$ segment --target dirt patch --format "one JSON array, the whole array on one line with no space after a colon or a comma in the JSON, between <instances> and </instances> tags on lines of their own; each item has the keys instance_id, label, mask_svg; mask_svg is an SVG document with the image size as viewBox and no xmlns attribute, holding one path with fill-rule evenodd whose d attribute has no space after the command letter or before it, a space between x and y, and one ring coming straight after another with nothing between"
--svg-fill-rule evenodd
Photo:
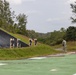
<instances>
[{"instance_id":1,"label":"dirt patch","mask_svg":"<svg viewBox=\"0 0 76 75\"><path fill-rule=\"evenodd\" d=\"M64 57L66 55L76 54L76 52L64 52L66 53L61 53L52 55L48 55L48 57Z\"/></svg>"}]
</instances>

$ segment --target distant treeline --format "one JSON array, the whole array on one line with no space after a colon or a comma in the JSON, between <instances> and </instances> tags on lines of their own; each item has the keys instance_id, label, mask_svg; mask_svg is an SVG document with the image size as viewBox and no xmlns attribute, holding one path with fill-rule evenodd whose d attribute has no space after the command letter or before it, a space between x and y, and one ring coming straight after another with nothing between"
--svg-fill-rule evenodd
<instances>
[{"instance_id":1,"label":"distant treeline","mask_svg":"<svg viewBox=\"0 0 76 75\"><path fill-rule=\"evenodd\" d=\"M48 44L49 45L53 45L60 44L62 41L64 39L68 41L76 41L76 27L72 26L71 26L66 29L62 28L58 31L55 31L50 33L50 37L46 38L44 43Z\"/></svg>"},{"instance_id":2,"label":"distant treeline","mask_svg":"<svg viewBox=\"0 0 76 75\"><path fill-rule=\"evenodd\" d=\"M71 26L66 29L62 28L58 31L54 30L56 31L51 32L44 34L46 33L37 33L34 31L33 30L29 31L28 30L29 36L29 37L33 38L37 38L39 42L50 45L54 45L62 43L63 38L64 39L68 41L76 41L76 27L72 26Z\"/></svg>"}]
</instances>

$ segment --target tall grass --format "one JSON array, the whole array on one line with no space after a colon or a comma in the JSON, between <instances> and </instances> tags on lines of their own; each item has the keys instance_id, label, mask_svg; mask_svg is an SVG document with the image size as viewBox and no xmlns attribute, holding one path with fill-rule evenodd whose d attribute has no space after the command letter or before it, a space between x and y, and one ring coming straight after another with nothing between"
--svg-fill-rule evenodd
<instances>
[{"instance_id":1,"label":"tall grass","mask_svg":"<svg viewBox=\"0 0 76 75\"><path fill-rule=\"evenodd\" d=\"M68 51L76 51L76 41L70 41L67 43L67 47Z\"/></svg>"},{"instance_id":2,"label":"tall grass","mask_svg":"<svg viewBox=\"0 0 76 75\"><path fill-rule=\"evenodd\" d=\"M67 51L71 51L69 52L74 51L76 52L76 41L68 41L67 44L66 49L67 47ZM62 48L62 44L60 44L59 45L51 46L55 49Z\"/></svg>"}]
</instances>

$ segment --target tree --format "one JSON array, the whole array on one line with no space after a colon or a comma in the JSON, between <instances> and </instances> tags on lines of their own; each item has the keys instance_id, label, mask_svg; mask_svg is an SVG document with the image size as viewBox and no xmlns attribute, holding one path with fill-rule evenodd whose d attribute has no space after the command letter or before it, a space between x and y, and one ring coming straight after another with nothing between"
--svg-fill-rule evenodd
<instances>
[{"instance_id":1,"label":"tree","mask_svg":"<svg viewBox=\"0 0 76 75\"><path fill-rule=\"evenodd\" d=\"M27 17L25 14L19 14L17 17L18 25L18 29L19 29L18 33L26 35L27 34L26 29Z\"/></svg>"},{"instance_id":2,"label":"tree","mask_svg":"<svg viewBox=\"0 0 76 75\"><path fill-rule=\"evenodd\" d=\"M27 31L26 31L27 16L25 14L19 14L16 19L16 16L14 15L14 11L13 12L11 11L9 2L5 0L0 0L0 27L10 32L13 32L16 33L17 32L21 34L27 34ZM13 20L17 19L18 23L16 23L16 21ZM15 18L15 19L14 18Z\"/></svg>"},{"instance_id":3,"label":"tree","mask_svg":"<svg viewBox=\"0 0 76 75\"><path fill-rule=\"evenodd\" d=\"M66 29L65 28L61 28L60 31L62 32L66 32Z\"/></svg>"},{"instance_id":4,"label":"tree","mask_svg":"<svg viewBox=\"0 0 76 75\"><path fill-rule=\"evenodd\" d=\"M13 25L14 22L12 17L12 13L10 9L9 3L5 0L4 1L4 5L3 16L6 21L7 24L9 25Z\"/></svg>"},{"instance_id":5,"label":"tree","mask_svg":"<svg viewBox=\"0 0 76 75\"><path fill-rule=\"evenodd\" d=\"M71 25L68 29L67 27L66 35L66 39L69 41L75 41L76 39L76 27L72 26Z\"/></svg>"},{"instance_id":6,"label":"tree","mask_svg":"<svg viewBox=\"0 0 76 75\"><path fill-rule=\"evenodd\" d=\"M60 30L61 31L57 31L51 32L50 41L51 45L60 44L62 41L65 35L65 32Z\"/></svg>"},{"instance_id":7,"label":"tree","mask_svg":"<svg viewBox=\"0 0 76 75\"><path fill-rule=\"evenodd\" d=\"M3 17L2 19L3 15L2 12L3 14L3 2L4 1L0 0L0 27L2 27Z\"/></svg>"},{"instance_id":8,"label":"tree","mask_svg":"<svg viewBox=\"0 0 76 75\"><path fill-rule=\"evenodd\" d=\"M13 27L13 23L14 23L12 16L13 16L11 10L10 11L10 6L8 2L5 0L0 0L0 27L5 29L9 31L10 27Z\"/></svg>"},{"instance_id":9,"label":"tree","mask_svg":"<svg viewBox=\"0 0 76 75\"><path fill-rule=\"evenodd\" d=\"M76 39L76 27L72 26L71 26L67 28L66 35L66 39L69 41L75 41ZM71 17L72 23L76 23L76 2L72 3L74 4L70 4L72 11L72 13L75 15Z\"/></svg>"},{"instance_id":10,"label":"tree","mask_svg":"<svg viewBox=\"0 0 76 75\"><path fill-rule=\"evenodd\" d=\"M33 38L31 39L38 38L39 37L38 33L33 30L28 30L28 37Z\"/></svg>"},{"instance_id":11,"label":"tree","mask_svg":"<svg viewBox=\"0 0 76 75\"><path fill-rule=\"evenodd\" d=\"M72 21L72 23L76 23L76 1L74 4L70 4L72 11L74 14L74 15L75 16L71 17Z\"/></svg>"}]
</instances>

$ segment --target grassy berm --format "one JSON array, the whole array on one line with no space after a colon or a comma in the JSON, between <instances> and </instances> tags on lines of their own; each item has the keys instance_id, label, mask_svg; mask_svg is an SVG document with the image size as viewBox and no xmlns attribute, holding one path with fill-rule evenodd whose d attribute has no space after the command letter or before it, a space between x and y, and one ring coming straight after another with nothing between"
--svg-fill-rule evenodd
<instances>
[{"instance_id":1,"label":"grassy berm","mask_svg":"<svg viewBox=\"0 0 76 75\"><path fill-rule=\"evenodd\" d=\"M7 48L3 49L5 48L1 49L0 50L0 59L3 60L11 60L20 59L24 59L38 56L47 56L47 55L59 53L59 51L55 51L54 49L49 46L41 44L38 44L40 45L34 46L23 48L13 48L9 49L11 48Z\"/></svg>"},{"instance_id":2,"label":"grassy berm","mask_svg":"<svg viewBox=\"0 0 76 75\"><path fill-rule=\"evenodd\" d=\"M46 45L39 43L38 43L35 47L34 42L33 40L32 46L23 48L0 48L0 60L11 60L20 59L24 59L38 56L44 56L52 54L57 54L55 53L60 52L53 49L53 48L47 45ZM22 41L28 44L29 44L29 38L25 36L18 34L16 34L10 33L4 30L5 32L15 37L20 39Z\"/></svg>"}]
</instances>

